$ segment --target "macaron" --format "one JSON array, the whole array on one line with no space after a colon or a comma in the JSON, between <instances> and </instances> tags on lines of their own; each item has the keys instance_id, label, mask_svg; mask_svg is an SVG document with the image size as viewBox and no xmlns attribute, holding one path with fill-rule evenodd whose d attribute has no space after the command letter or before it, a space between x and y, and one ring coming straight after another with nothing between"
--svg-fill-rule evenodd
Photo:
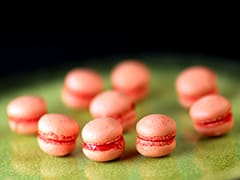
<instances>
[{"instance_id":1,"label":"macaron","mask_svg":"<svg viewBox=\"0 0 240 180\"><path fill-rule=\"evenodd\" d=\"M176 134L176 122L171 118L165 115L161 114L151 114L153 115L148 115L139 120L136 126L137 137L136 140L136 148L139 153L144 156L151 157L160 157L165 156L169 154L174 150L176 146L176 142L175 138Z\"/></svg>"},{"instance_id":2,"label":"macaron","mask_svg":"<svg viewBox=\"0 0 240 180\"><path fill-rule=\"evenodd\" d=\"M176 90L180 104L184 107L190 107L195 101L203 96L211 94L216 94L218 91L216 74L213 70L207 67L203 66L191 66L182 71L179 75L176 80Z\"/></svg>"},{"instance_id":3,"label":"macaron","mask_svg":"<svg viewBox=\"0 0 240 180\"><path fill-rule=\"evenodd\" d=\"M83 109L88 107L92 99L99 93L103 90L104 86L104 84L103 79L99 73L91 69L77 68L75 69L74 69L69 72L68 73L65 78L64 85L61 96L62 96L62 99L66 106L76 109Z\"/></svg>"},{"instance_id":4,"label":"macaron","mask_svg":"<svg viewBox=\"0 0 240 180\"><path fill-rule=\"evenodd\" d=\"M123 130L121 124L116 120L112 118L106 117L104 118L98 118L90 121L83 127L82 132L82 139L83 141L82 146L84 155L91 160L101 162L113 160L121 156L124 151L125 147L125 142L123 136Z\"/></svg>"},{"instance_id":5,"label":"macaron","mask_svg":"<svg viewBox=\"0 0 240 180\"><path fill-rule=\"evenodd\" d=\"M212 136L218 136L223 135L229 132L232 128L234 124L231 105L229 101L224 97L220 95L210 95L203 97L196 101L191 107L189 113L191 118L193 122L194 127L197 132L203 135Z\"/></svg>"},{"instance_id":6,"label":"macaron","mask_svg":"<svg viewBox=\"0 0 240 180\"><path fill-rule=\"evenodd\" d=\"M133 101L137 101L142 99L146 97L149 91L150 71L148 67L143 63L137 60L126 60L116 65L111 74L111 80L113 88L114 89L124 93L128 95Z\"/></svg>"},{"instance_id":7,"label":"macaron","mask_svg":"<svg viewBox=\"0 0 240 180\"><path fill-rule=\"evenodd\" d=\"M80 128L78 124L75 120L68 116L61 114L44 114L46 115L42 116L38 123L38 143L41 149L46 153L53 156L64 156L70 154L74 149L76 145L76 141L80 130Z\"/></svg>"},{"instance_id":8,"label":"macaron","mask_svg":"<svg viewBox=\"0 0 240 180\"><path fill-rule=\"evenodd\" d=\"M91 114L94 118L107 117L111 117L118 120L122 126L124 131L125 131L133 127L136 121L136 115L134 102L125 94L117 91L111 90L100 93L91 102L89 110Z\"/></svg>"},{"instance_id":9,"label":"macaron","mask_svg":"<svg viewBox=\"0 0 240 180\"><path fill-rule=\"evenodd\" d=\"M14 99L10 102L9 103L7 107L7 113L9 121L8 120L9 124L11 130L19 134L37 134L37 132L38 128L37 128L40 117L46 113L47 113L47 106L45 100L38 96L32 96L28 95L30 96L21 96Z\"/></svg>"}]
</instances>

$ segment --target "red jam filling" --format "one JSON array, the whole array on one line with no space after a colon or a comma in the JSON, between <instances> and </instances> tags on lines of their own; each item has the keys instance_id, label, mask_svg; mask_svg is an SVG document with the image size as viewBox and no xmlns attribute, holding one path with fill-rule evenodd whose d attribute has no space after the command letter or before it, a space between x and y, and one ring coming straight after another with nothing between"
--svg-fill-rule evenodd
<instances>
[{"instance_id":1,"label":"red jam filling","mask_svg":"<svg viewBox=\"0 0 240 180\"><path fill-rule=\"evenodd\" d=\"M176 134L175 130L174 132L171 133L165 136L160 136L162 137L157 136L151 137L137 136L137 142L135 143L140 144L143 146L162 146L169 145L174 141Z\"/></svg>"},{"instance_id":2,"label":"red jam filling","mask_svg":"<svg viewBox=\"0 0 240 180\"><path fill-rule=\"evenodd\" d=\"M68 93L77 98L83 99L90 100L94 97L95 97L95 93L94 95L86 93L87 92L83 92L75 91L65 87L65 89Z\"/></svg>"},{"instance_id":3,"label":"red jam filling","mask_svg":"<svg viewBox=\"0 0 240 180\"><path fill-rule=\"evenodd\" d=\"M38 138L39 138L45 142L45 143L58 144L71 144L75 143L77 137L76 135L70 136L65 136L63 135L59 136L56 134L52 132L46 133L40 131L38 134Z\"/></svg>"},{"instance_id":4,"label":"red jam filling","mask_svg":"<svg viewBox=\"0 0 240 180\"><path fill-rule=\"evenodd\" d=\"M124 141L123 136L118 136L117 138L110 142L104 143L106 144L101 144L87 143L83 142L82 147L83 145L83 148L93 151L107 151L113 149L121 149L123 148L125 144Z\"/></svg>"},{"instance_id":5,"label":"red jam filling","mask_svg":"<svg viewBox=\"0 0 240 180\"><path fill-rule=\"evenodd\" d=\"M230 112L228 113L224 116L221 116L216 118L212 120L202 122L198 122L197 125L202 126L206 126L210 127L220 125L228 122L232 120L232 113Z\"/></svg>"}]
</instances>

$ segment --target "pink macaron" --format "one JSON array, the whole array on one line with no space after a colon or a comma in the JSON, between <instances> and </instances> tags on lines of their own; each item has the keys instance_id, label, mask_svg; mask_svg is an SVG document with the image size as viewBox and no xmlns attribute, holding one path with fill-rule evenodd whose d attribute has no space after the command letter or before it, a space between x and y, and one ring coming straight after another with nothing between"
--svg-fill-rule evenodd
<instances>
[{"instance_id":1,"label":"pink macaron","mask_svg":"<svg viewBox=\"0 0 240 180\"><path fill-rule=\"evenodd\" d=\"M102 91L104 87L104 83L102 78L99 73L91 69L76 68L76 69L71 70L66 76L64 83L64 87L62 91L62 99L64 103L68 106L72 108L78 109L87 108L92 99L100 92Z\"/></svg>"},{"instance_id":2,"label":"pink macaron","mask_svg":"<svg viewBox=\"0 0 240 180\"><path fill-rule=\"evenodd\" d=\"M180 73L176 80L176 89L178 96L180 104L184 107L190 107L195 101L203 96L210 94L216 94L218 91L216 76L215 72L209 68L204 66L194 66L187 68Z\"/></svg>"},{"instance_id":3,"label":"pink macaron","mask_svg":"<svg viewBox=\"0 0 240 180\"><path fill-rule=\"evenodd\" d=\"M37 129L38 122L41 116L45 114L47 111L47 106L45 100L38 96L21 96L19 97L14 99L8 104L7 109L7 113L9 121L8 120L9 124L11 130L19 134L37 134L38 127Z\"/></svg>"},{"instance_id":4,"label":"pink macaron","mask_svg":"<svg viewBox=\"0 0 240 180\"><path fill-rule=\"evenodd\" d=\"M176 122L171 118L165 115L161 114L154 114L143 117L141 120L139 120L136 126L137 137L136 142L136 148L138 152L144 156L151 157L158 157L165 156L169 154L174 150L176 146L176 142L175 138L176 134Z\"/></svg>"},{"instance_id":5,"label":"pink macaron","mask_svg":"<svg viewBox=\"0 0 240 180\"><path fill-rule=\"evenodd\" d=\"M78 124L75 120L68 116L61 114L46 114L40 118L38 125L38 143L41 149L46 153L53 156L64 156L70 154L74 149L76 145L76 141L80 130L80 128Z\"/></svg>"},{"instance_id":6,"label":"pink macaron","mask_svg":"<svg viewBox=\"0 0 240 180\"><path fill-rule=\"evenodd\" d=\"M116 120L115 119L106 117L107 118L98 118L89 122L83 127L82 132L82 138L83 142L82 144L83 152L85 156L92 160L101 162L113 160L121 156L124 151L125 147L125 142L123 136L123 130L121 124Z\"/></svg>"},{"instance_id":7,"label":"pink macaron","mask_svg":"<svg viewBox=\"0 0 240 180\"><path fill-rule=\"evenodd\" d=\"M147 96L149 90L150 72L149 68L146 65L139 61L135 60L126 60L116 65L116 67L112 70L111 77L111 81L114 89L122 92L128 95L132 98L133 101L136 101L142 99Z\"/></svg>"},{"instance_id":8,"label":"pink macaron","mask_svg":"<svg viewBox=\"0 0 240 180\"><path fill-rule=\"evenodd\" d=\"M223 135L229 132L232 128L234 124L234 122L232 114L232 110L230 102L224 97L220 95L209 95L204 97L203 97L196 101L191 107L189 113L191 118L193 122L194 127L198 133L209 136L218 136Z\"/></svg>"},{"instance_id":9,"label":"pink macaron","mask_svg":"<svg viewBox=\"0 0 240 180\"><path fill-rule=\"evenodd\" d=\"M90 112L94 118L107 117L111 117L118 120L121 124L123 128L124 132L132 127L133 127L136 121L136 115L134 103L132 101L128 96L123 93L117 91L111 90L100 93L96 96L92 101L90 105Z\"/></svg>"}]
</instances>

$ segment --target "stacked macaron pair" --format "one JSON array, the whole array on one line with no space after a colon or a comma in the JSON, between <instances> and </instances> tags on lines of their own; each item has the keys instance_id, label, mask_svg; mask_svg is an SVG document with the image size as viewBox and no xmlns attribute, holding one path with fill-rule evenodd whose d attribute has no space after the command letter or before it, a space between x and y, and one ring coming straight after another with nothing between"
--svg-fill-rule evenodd
<instances>
[{"instance_id":1,"label":"stacked macaron pair","mask_svg":"<svg viewBox=\"0 0 240 180\"><path fill-rule=\"evenodd\" d=\"M185 69L181 72L176 81L176 89L178 96L180 104L184 107L190 108L189 113L193 123L195 129L198 133L209 136L216 136L223 135L229 132L232 128L234 124L232 113L232 108L230 102L224 97L218 94L218 88L216 74L214 71L207 67L203 66L194 66Z\"/></svg>"},{"instance_id":2,"label":"stacked macaron pair","mask_svg":"<svg viewBox=\"0 0 240 180\"><path fill-rule=\"evenodd\" d=\"M14 99L8 104L7 111L9 122L10 129L14 132L25 135L37 135L38 142L41 149L45 152L51 155L56 156L63 156L68 154L72 152L76 146L76 142L80 129L78 123L72 118L62 114L47 114L47 107L46 103L44 99L38 96L22 96Z\"/></svg>"}]
</instances>

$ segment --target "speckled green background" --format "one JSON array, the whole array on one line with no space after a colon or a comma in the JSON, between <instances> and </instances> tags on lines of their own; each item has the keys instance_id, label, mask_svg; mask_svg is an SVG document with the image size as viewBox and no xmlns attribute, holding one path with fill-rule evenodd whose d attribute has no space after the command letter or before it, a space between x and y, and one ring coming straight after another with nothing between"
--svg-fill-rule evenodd
<instances>
[{"instance_id":1,"label":"speckled green background","mask_svg":"<svg viewBox=\"0 0 240 180\"><path fill-rule=\"evenodd\" d=\"M126 148L125 152L121 158L117 160L105 163L99 163L88 160L83 154L81 150L81 140L79 135L78 145L74 152L70 155L66 157L52 157L42 152L39 148L35 136L26 136L14 134L9 130L6 112L6 107L8 102L17 96L30 94L39 95L45 98L48 104L49 113L63 113L71 116L77 120L81 127L92 118L87 111L74 111L65 107L62 103L60 97L60 92L62 87L65 74L72 68L84 64L76 61L67 63L52 69L42 69L34 72L30 72L15 76L0 78L0 171L0 179L95 179L203 179L234 179L240 177L240 81L240 64L235 61L213 59L213 58L185 56L142 55L140 56L133 56L141 59L151 68L152 74L151 89L150 94L146 100L138 103L136 107L138 119L148 114L155 113L161 113L166 114L174 118L177 123L177 145L175 151L169 156L161 158L147 158L138 154L135 149L135 140L136 136L134 128L124 135L126 142ZM183 68L196 64L207 65L217 72L220 93L228 98L231 102L233 106L233 114L235 118L235 125L232 131L228 135L216 138L208 138L199 136L194 130L187 110L180 107L177 100L175 90L175 80L177 76ZM84 66L94 68L103 75L106 85L106 89L110 89L109 74L113 66L117 62L126 57L112 57L113 61L103 59L94 61L85 61Z\"/></svg>"}]
</instances>

